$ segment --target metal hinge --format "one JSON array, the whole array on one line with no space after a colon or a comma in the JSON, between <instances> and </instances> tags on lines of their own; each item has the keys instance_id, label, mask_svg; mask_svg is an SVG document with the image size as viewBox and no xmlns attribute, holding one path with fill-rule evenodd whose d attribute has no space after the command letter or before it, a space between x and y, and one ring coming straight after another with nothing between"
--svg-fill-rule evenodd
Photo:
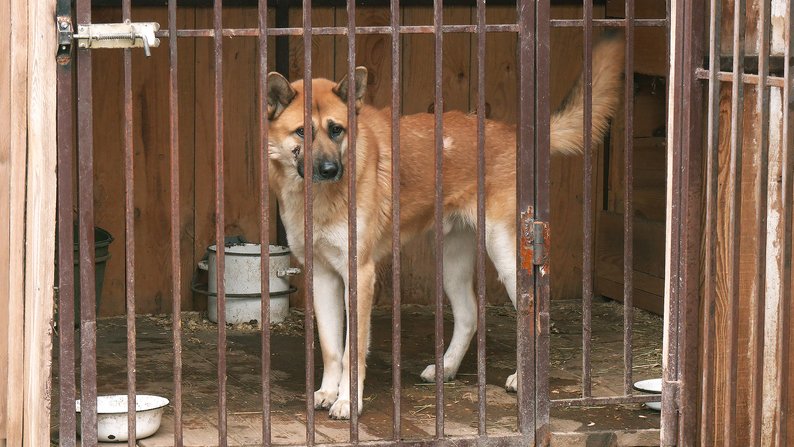
<instances>
[{"instance_id":1,"label":"metal hinge","mask_svg":"<svg viewBox=\"0 0 794 447\"><path fill-rule=\"evenodd\" d=\"M527 211L522 213L521 220L522 224L521 235L521 240L522 244L521 251L522 256L525 260L525 267L528 267L528 261L531 260L531 265L542 266L548 263L550 237L549 236L549 227L547 222L536 220L532 217L534 214L531 206Z\"/></svg>"},{"instance_id":2,"label":"metal hinge","mask_svg":"<svg viewBox=\"0 0 794 447\"><path fill-rule=\"evenodd\" d=\"M160 41L154 34L161 28L157 22L133 22L98 24L77 24L77 33L73 33L71 18L67 16L58 16L57 21L59 52L58 53L59 62L63 63L62 58L68 62L68 54L70 53L72 41L76 41L78 48L92 49L97 48L143 48L147 57L151 55L150 48L159 46Z\"/></svg>"}]
</instances>

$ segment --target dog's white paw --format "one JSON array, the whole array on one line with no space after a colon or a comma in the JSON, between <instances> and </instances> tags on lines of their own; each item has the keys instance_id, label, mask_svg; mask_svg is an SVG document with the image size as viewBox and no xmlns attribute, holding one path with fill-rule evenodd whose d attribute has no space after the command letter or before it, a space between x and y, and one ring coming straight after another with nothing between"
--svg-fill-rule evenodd
<instances>
[{"instance_id":1,"label":"dog's white paw","mask_svg":"<svg viewBox=\"0 0 794 447\"><path fill-rule=\"evenodd\" d=\"M428 365L421 374L420 376L423 381L431 383L434 383L436 378L436 365ZM444 371L444 375L443 380L446 382L451 380L455 378L455 372L445 366Z\"/></svg>"},{"instance_id":2,"label":"dog's white paw","mask_svg":"<svg viewBox=\"0 0 794 447\"><path fill-rule=\"evenodd\" d=\"M314 405L315 409L326 409L330 408L337 399L337 391L332 391L320 389L314 392Z\"/></svg>"},{"instance_id":3,"label":"dog's white paw","mask_svg":"<svg viewBox=\"0 0 794 447\"><path fill-rule=\"evenodd\" d=\"M509 392L517 392L517 373L513 373L515 374L510 375L507 380L505 386L506 390Z\"/></svg>"},{"instance_id":4,"label":"dog's white paw","mask_svg":"<svg viewBox=\"0 0 794 447\"><path fill-rule=\"evenodd\" d=\"M350 401L347 399L337 399L330 408L329 413L330 418L339 420L344 419L350 419Z\"/></svg>"}]
</instances>

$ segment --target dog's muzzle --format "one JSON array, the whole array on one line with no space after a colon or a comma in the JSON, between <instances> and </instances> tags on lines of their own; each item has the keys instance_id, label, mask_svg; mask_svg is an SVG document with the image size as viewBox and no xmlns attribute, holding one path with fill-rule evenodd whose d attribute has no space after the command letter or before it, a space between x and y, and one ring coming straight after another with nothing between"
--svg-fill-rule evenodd
<instances>
[{"instance_id":1,"label":"dog's muzzle","mask_svg":"<svg viewBox=\"0 0 794 447\"><path fill-rule=\"evenodd\" d=\"M314 162L312 180L315 182L323 182L336 181L340 179L343 173L343 166L339 161L328 159L324 159ZM304 165L301 159L297 164L297 171L302 179L304 176Z\"/></svg>"}]
</instances>

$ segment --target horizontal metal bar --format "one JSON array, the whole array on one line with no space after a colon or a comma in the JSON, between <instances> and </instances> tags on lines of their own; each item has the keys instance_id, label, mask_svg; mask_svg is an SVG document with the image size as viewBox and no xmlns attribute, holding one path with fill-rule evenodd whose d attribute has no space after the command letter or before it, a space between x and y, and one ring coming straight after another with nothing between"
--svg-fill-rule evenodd
<instances>
[{"instance_id":1,"label":"horizontal metal bar","mask_svg":"<svg viewBox=\"0 0 794 447\"><path fill-rule=\"evenodd\" d=\"M279 7L282 3L287 7L302 7L302 0L267 0L267 7ZM346 0L313 0L313 7L342 7L346 6ZM181 0L179 4L180 8L185 7L212 7L212 0ZM382 7L389 6L389 0L356 0L356 6L365 7ZM132 0L133 5L137 7L148 6L166 6L168 0ZM256 6L258 0L229 0L224 2L225 6L233 7L248 6ZM95 7L117 7L121 4L121 0L93 0L91 4ZM476 0L446 0L443 6L475 6ZM428 7L428 0L403 0L400 6L409 7ZM517 0L489 0L488 5L514 6ZM581 0L551 0L551 5L564 5L581 4ZM593 0L594 5L604 5L607 0Z\"/></svg>"},{"instance_id":2,"label":"horizontal metal bar","mask_svg":"<svg viewBox=\"0 0 794 447\"><path fill-rule=\"evenodd\" d=\"M634 19L632 24L636 27L666 27L669 21L663 17L658 19ZM626 26L626 19L616 18L618 19L592 19L591 22L594 27L615 27L622 28ZM552 27L582 27L584 24L584 20L580 19L551 19L550 23Z\"/></svg>"},{"instance_id":3,"label":"horizontal metal bar","mask_svg":"<svg viewBox=\"0 0 794 447\"><path fill-rule=\"evenodd\" d=\"M595 397L564 399L552 399L551 402L552 407L563 407L586 406L604 405L623 404L636 403L657 402L661 401L661 394L653 395L649 394L643 395L627 395L621 396Z\"/></svg>"},{"instance_id":4,"label":"horizontal metal bar","mask_svg":"<svg viewBox=\"0 0 794 447\"><path fill-rule=\"evenodd\" d=\"M226 37L255 37L259 35L259 28L224 28L221 33ZM431 34L435 33L433 25L405 25L397 27L400 34ZM305 28L299 27L288 27L286 28L270 28L266 31L269 36L302 36ZM473 24L469 25L456 24L458 25L441 25L441 33L477 33L477 25ZM389 35L393 32L390 26L362 26L354 28L357 35L367 34L378 34ZM214 29L182 29L177 31L177 37L214 37ZM347 27L314 27L311 31L313 35L347 35L349 31ZM519 24L489 24L485 26L485 32L508 32L517 33L519 29ZM635 27L662 27L667 25L666 19L637 19L633 21ZM593 26L610 27L625 27L626 19L593 19ZM563 20L551 20L551 27L582 27L583 20ZM159 38L165 38L169 36L169 30L160 30L154 34Z\"/></svg>"},{"instance_id":5,"label":"horizontal metal bar","mask_svg":"<svg viewBox=\"0 0 794 447\"><path fill-rule=\"evenodd\" d=\"M445 437L443 440L443 445L449 445L457 447L465 447L484 446L488 447L515 446L528 446L526 437L519 434L513 434L511 435L504 435L490 436L483 438L477 436L465 437ZM357 443L343 443L321 444L315 444L316 447L351 447L355 446L364 447L431 447L439 445L438 440L420 440L414 441L398 440L375 440L371 441L361 441Z\"/></svg>"},{"instance_id":6,"label":"horizontal metal bar","mask_svg":"<svg viewBox=\"0 0 794 447\"><path fill-rule=\"evenodd\" d=\"M773 76L766 77L766 85L769 86L783 88L785 85L785 80L783 77ZM746 84L758 85L760 81L760 76L756 74L752 74L742 73L742 82ZM733 82L734 75L730 72L720 71L718 74L718 80L722 82ZM696 71L696 78L702 80L708 80L709 76L710 70L702 68L698 68Z\"/></svg>"}]
</instances>

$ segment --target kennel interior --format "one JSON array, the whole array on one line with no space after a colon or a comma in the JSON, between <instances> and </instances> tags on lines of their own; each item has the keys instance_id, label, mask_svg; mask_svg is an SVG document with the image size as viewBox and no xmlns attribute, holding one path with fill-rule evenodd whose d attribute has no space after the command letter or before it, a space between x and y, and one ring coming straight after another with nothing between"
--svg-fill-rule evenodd
<instances>
[{"instance_id":1,"label":"kennel interior","mask_svg":"<svg viewBox=\"0 0 794 447\"><path fill-rule=\"evenodd\" d=\"M229 444L246 445L261 437L261 339L254 327L227 328L226 388L228 420L218 420L217 328L205 320L206 300L186 286L206 248L216 240L215 176L214 42L205 36L178 38L178 85L179 208L173 210L170 181L169 40L163 37L150 57L133 50L131 84L134 216L134 303L136 316L136 391L173 396L172 347L169 315L173 308L170 226L172 211L179 215L182 334L182 427L185 445L210 445L218 440L219 425L225 425ZM550 386L552 398L577 398L582 390L582 285L590 282L595 302L592 311L592 396L624 396L623 308L613 300L623 299L624 148L627 141L633 143L634 305L633 377L637 380L661 377L664 254L667 37L666 5L655 2L637 2L635 15L647 21L634 29L632 135L625 139L625 115L617 113L605 144L593 144L590 186L584 191L582 157L554 158L551 164L551 222L566 222L553 227ZM125 252L125 133L123 52L99 50L92 53L94 200L95 222L117 236L97 326L97 386L100 394L125 392L127 342ZM259 53L255 35L223 38L224 234L260 240L258 75ZM402 351L402 436L409 440L433 437L436 429L435 386L421 383L418 374L432 359L433 318L435 259L431 238L411 243L401 251ZM293 353L303 351L303 278L294 279L299 292L292 296L293 315L286 324L271 328L271 438L278 443L305 443L304 358ZM501 388L514 360L517 318L490 264L487 273L487 430L492 436L516 431L517 400ZM389 439L392 434L391 349L391 264L386 262L380 270L374 333L360 433L360 440ZM585 408L565 406L552 410L552 432L568 433L574 439L619 433L623 442L658 440L659 414L637 402L608 405L595 401ZM485 44L485 117L516 123L518 85L517 32L489 32ZM476 111L477 95L476 33L444 33L442 86L445 110ZM434 112L433 34L401 34L401 110L402 114ZM581 23L560 24L551 29L550 110L556 109L581 73L584 35ZM476 342L472 344L459 376L444 387L446 436L477 435ZM369 67L367 103L387 107L391 99L391 36L383 33L356 36L356 64ZM312 36L312 75L338 80L347 73L347 38L339 35ZM267 67L297 79L304 74L303 36L269 37ZM213 5L179 1L176 16L177 29L205 29L213 27ZM257 28L257 9L253 1L223 6L222 27L234 29ZM313 1L311 24L316 27L347 26L345 6ZM328 421L320 411L314 418L317 443L348 441L347 422ZM302 7L278 4L268 10L269 27L302 27ZM390 8L387 3L356 7L356 26L389 26ZM444 25L470 25L477 22L474 3L454 2L443 7ZM401 25L432 26L434 7L414 2L400 8ZM132 2L132 21L168 24L168 9L157 4ZM489 2L486 11L487 24L509 24L518 21L515 2ZM117 22L123 17L117 2L92 2L92 23ZM594 3L591 13L595 19L624 19L624 1L603 1ZM552 1L551 18L577 20L584 14L581 3ZM139 445L169 445L173 442L174 416L168 411L162 430ZM269 241L277 242L276 200L271 196ZM591 246L591 277L583 277L583 246ZM585 201L593 217L585 237ZM591 31L594 39L604 30L599 25ZM54 437L58 433L57 412L53 416ZM319 375L322 364L318 356L314 368ZM446 340L452 326L446 315Z\"/></svg>"}]
</instances>

